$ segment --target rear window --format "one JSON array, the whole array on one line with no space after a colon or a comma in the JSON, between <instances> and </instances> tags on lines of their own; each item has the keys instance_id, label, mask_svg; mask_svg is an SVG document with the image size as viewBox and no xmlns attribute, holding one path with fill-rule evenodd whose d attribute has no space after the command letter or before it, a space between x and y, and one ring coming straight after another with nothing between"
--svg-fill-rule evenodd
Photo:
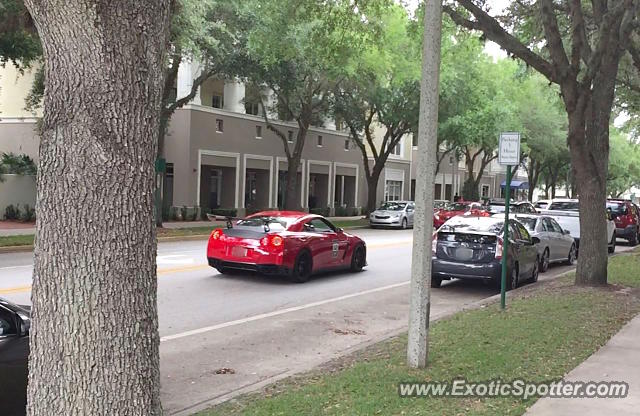
<instances>
[{"instance_id":1,"label":"rear window","mask_svg":"<svg viewBox=\"0 0 640 416\"><path fill-rule=\"evenodd\" d=\"M439 230L439 232L455 232L490 233L496 234L501 232L503 225L503 221L496 221L492 219L457 217L445 223Z\"/></svg>"},{"instance_id":2,"label":"rear window","mask_svg":"<svg viewBox=\"0 0 640 416\"><path fill-rule=\"evenodd\" d=\"M281 231L286 229L294 222L295 218L283 217L274 217L261 216L255 217L247 218L243 220L239 220L235 225L240 227L255 228L263 228L266 223L271 231Z\"/></svg>"},{"instance_id":3,"label":"rear window","mask_svg":"<svg viewBox=\"0 0 640 416\"><path fill-rule=\"evenodd\" d=\"M616 203L608 202L606 206L607 206L607 209L611 209L612 213L622 215L626 214L627 208L626 209L626 204L622 203Z\"/></svg>"},{"instance_id":4,"label":"rear window","mask_svg":"<svg viewBox=\"0 0 640 416\"><path fill-rule=\"evenodd\" d=\"M534 231L536 226L537 219L535 218L529 218L517 217L518 221L525 226L526 229L530 231Z\"/></svg>"},{"instance_id":5,"label":"rear window","mask_svg":"<svg viewBox=\"0 0 640 416\"><path fill-rule=\"evenodd\" d=\"M465 211L469 208L469 204L454 203L452 204L451 204L445 208L448 211Z\"/></svg>"},{"instance_id":6,"label":"rear window","mask_svg":"<svg viewBox=\"0 0 640 416\"><path fill-rule=\"evenodd\" d=\"M554 202L550 204L549 209L550 210L556 210L575 211L579 211L579 203L574 201L565 201L561 202Z\"/></svg>"}]
</instances>

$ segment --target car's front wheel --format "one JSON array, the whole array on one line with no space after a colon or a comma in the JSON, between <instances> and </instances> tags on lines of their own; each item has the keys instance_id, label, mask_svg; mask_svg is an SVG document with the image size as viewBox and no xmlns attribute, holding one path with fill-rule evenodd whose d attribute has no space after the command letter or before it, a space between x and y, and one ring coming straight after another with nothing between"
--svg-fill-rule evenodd
<instances>
[{"instance_id":1,"label":"car's front wheel","mask_svg":"<svg viewBox=\"0 0 640 416\"><path fill-rule=\"evenodd\" d=\"M355 249L352 255L351 262L350 270L353 272L357 272L361 271L366 263L366 252L363 246L359 244Z\"/></svg>"},{"instance_id":2,"label":"car's front wheel","mask_svg":"<svg viewBox=\"0 0 640 416\"><path fill-rule=\"evenodd\" d=\"M539 268L540 272L544 273L548 270L549 266L550 259L549 250L550 249L546 248L540 261Z\"/></svg>"},{"instance_id":3,"label":"car's front wheel","mask_svg":"<svg viewBox=\"0 0 640 416\"><path fill-rule=\"evenodd\" d=\"M536 282L538 281L539 273L539 266L540 260L541 259L537 258L535 264L534 262L533 270L531 278L531 282L535 283Z\"/></svg>"},{"instance_id":4,"label":"car's front wheel","mask_svg":"<svg viewBox=\"0 0 640 416\"><path fill-rule=\"evenodd\" d=\"M406 217L402 219L401 228L403 229L407 229L408 225L408 222Z\"/></svg>"},{"instance_id":5,"label":"car's front wheel","mask_svg":"<svg viewBox=\"0 0 640 416\"><path fill-rule=\"evenodd\" d=\"M295 261L293 270L291 276L293 281L297 283L303 283L308 281L311 275L312 271L312 262L311 255L306 251L302 251L297 257Z\"/></svg>"},{"instance_id":6,"label":"car's front wheel","mask_svg":"<svg viewBox=\"0 0 640 416\"><path fill-rule=\"evenodd\" d=\"M432 277L431 280L431 287L434 288L440 288L442 283L442 278L434 277Z\"/></svg>"},{"instance_id":7,"label":"car's front wheel","mask_svg":"<svg viewBox=\"0 0 640 416\"><path fill-rule=\"evenodd\" d=\"M576 260L577 254L575 243L574 245L573 243L568 254L567 261L566 260L567 265L574 265Z\"/></svg>"},{"instance_id":8,"label":"car's front wheel","mask_svg":"<svg viewBox=\"0 0 640 416\"><path fill-rule=\"evenodd\" d=\"M608 247L608 253L611 254L615 252L616 244L616 236L615 231L612 236L612 238Z\"/></svg>"}]
</instances>

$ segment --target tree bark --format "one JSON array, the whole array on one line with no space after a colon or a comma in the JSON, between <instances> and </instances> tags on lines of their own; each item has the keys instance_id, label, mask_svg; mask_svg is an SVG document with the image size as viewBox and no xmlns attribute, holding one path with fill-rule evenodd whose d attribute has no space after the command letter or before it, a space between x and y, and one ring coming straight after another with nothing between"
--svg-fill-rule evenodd
<instances>
[{"instance_id":1,"label":"tree bark","mask_svg":"<svg viewBox=\"0 0 640 416\"><path fill-rule=\"evenodd\" d=\"M71 0L63 3L53 0L26 0L26 4L34 19L43 46L47 84L45 95L38 175L37 222L33 279L28 398L27 413L32 416L69 415L161 415L156 270L156 234L153 215L154 172L169 21L169 1L148 0L143 2Z\"/></svg>"},{"instance_id":2,"label":"tree bark","mask_svg":"<svg viewBox=\"0 0 640 416\"><path fill-rule=\"evenodd\" d=\"M375 211L378 205L377 196L377 189L382 168L380 167L374 167L370 175L366 175L367 185L368 189L367 200L367 214ZM381 165L384 166L384 163Z\"/></svg>"}]
</instances>

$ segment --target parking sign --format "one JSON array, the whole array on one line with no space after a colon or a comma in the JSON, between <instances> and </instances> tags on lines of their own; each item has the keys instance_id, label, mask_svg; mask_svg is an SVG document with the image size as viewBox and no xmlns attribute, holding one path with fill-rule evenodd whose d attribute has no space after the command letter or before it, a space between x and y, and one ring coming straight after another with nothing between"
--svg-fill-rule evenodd
<instances>
[{"instance_id":1,"label":"parking sign","mask_svg":"<svg viewBox=\"0 0 640 416\"><path fill-rule=\"evenodd\" d=\"M500 134L498 162L500 165L515 166L519 165L520 162L519 158L520 154L520 133L516 132L505 132Z\"/></svg>"}]
</instances>

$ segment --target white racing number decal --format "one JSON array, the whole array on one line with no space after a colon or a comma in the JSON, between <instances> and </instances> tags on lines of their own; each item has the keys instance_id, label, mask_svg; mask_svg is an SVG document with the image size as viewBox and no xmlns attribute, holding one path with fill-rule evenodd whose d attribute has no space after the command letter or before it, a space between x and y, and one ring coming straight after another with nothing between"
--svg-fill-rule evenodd
<instances>
[{"instance_id":1,"label":"white racing number decal","mask_svg":"<svg viewBox=\"0 0 640 416\"><path fill-rule=\"evenodd\" d=\"M333 258L337 258L338 257L339 243L335 241L334 240L332 247L332 256Z\"/></svg>"}]
</instances>

